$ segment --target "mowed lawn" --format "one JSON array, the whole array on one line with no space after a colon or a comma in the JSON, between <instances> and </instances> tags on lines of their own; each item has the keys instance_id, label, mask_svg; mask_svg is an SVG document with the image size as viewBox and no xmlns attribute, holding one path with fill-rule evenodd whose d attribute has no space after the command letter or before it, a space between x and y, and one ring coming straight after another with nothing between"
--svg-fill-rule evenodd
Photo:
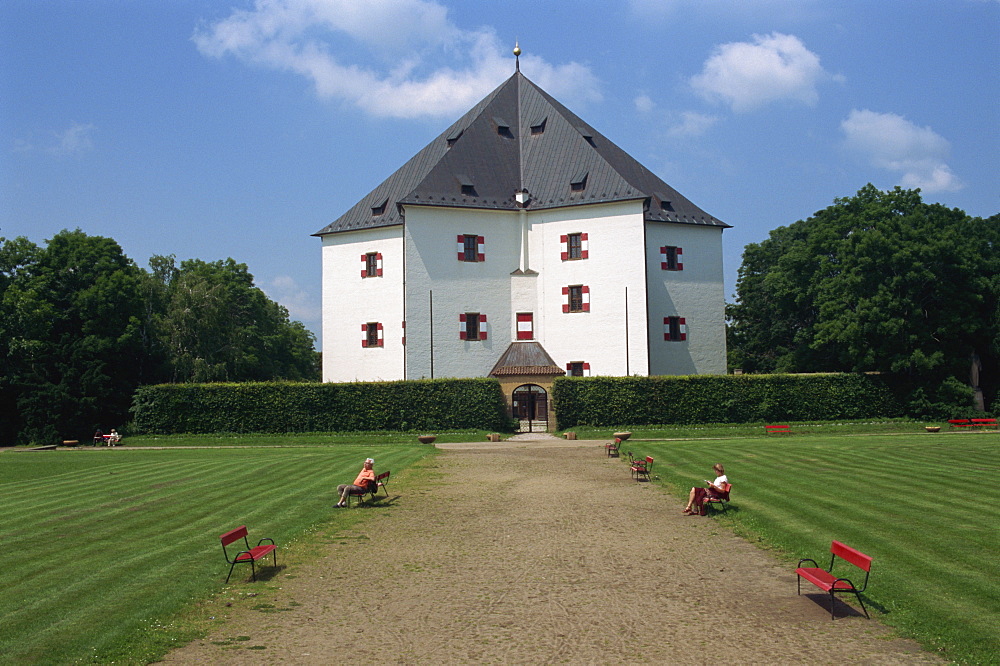
<instances>
[{"instance_id":1,"label":"mowed lawn","mask_svg":"<svg viewBox=\"0 0 1000 666\"><path fill-rule=\"evenodd\" d=\"M764 438L708 441L626 442L635 455L655 457L653 473L677 495L679 512L690 488L712 478L711 465L721 461L733 486L732 503L720 521L731 524L737 533L781 552L793 570L799 558L812 557L825 568L829 563L830 540L837 539L875 558L865 602L873 616L915 638L928 649L963 664L1000 663L1000 435L993 433L915 433L908 435L822 436L771 435ZM803 593L824 594L804 582ZM847 609L838 603L838 618Z\"/></svg>"},{"instance_id":2,"label":"mowed lawn","mask_svg":"<svg viewBox=\"0 0 1000 666\"><path fill-rule=\"evenodd\" d=\"M164 653L178 637L163 625L186 606L221 590L227 571L218 535L246 523L253 542L266 535L277 541L279 570L284 564L282 549L322 523L359 519L364 511L341 512L333 509L336 484L353 481L367 455L376 457L376 471L391 470L394 475L434 451L426 446L393 445L374 447L253 448L140 450L116 449L2 453L0 483L0 660L4 663L140 663ZM238 566L231 585L249 579L249 566Z\"/></svg>"},{"instance_id":3,"label":"mowed lawn","mask_svg":"<svg viewBox=\"0 0 1000 666\"><path fill-rule=\"evenodd\" d=\"M240 524L248 524L252 537L272 536L279 542L279 575L289 574L287 548L311 543L320 528L363 518L366 511L339 512L331 509L336 484L352 480L365 456L374 454L377 471L391 469L394 474L433 452L429 447L398 445L368 447L338 445L330 447L64 451L2 453L0 484L0 558L0 654L4 663L143 662L192 637L167 624L181 610L222 590L226 571L217 535ZM1000 436L994 433L917 434L907 435L798 435L674 441L628 441L633 453L656 457L653 473L677 498L677 512L689 487L709 476L712 463L723 462L734 485L732 506L720 521L755 542L777 549L792 568L799 557L812 557L825 565L830 539L839 539L875 557L866 603L873 615L949 658L964 663L995 663L1000 650L1000 491L994 482L1000 472ZM252 591L248 570L237 567L231 587Z\"/></svg>"}]
</instances>

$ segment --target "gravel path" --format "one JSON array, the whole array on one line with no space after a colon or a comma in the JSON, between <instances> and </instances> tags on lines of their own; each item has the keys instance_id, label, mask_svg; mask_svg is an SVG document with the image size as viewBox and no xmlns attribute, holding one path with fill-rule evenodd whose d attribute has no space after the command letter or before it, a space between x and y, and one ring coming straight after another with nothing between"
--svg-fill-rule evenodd
<instances>
[{"instance_id":1,"label":"gravel path","mask_svg":"<svg viewBox=\"0 0 1000 666\"><path fill-rule=\"evenodd\" d=\"M391 485L391 509L375 511L359 528L342 532L325 544L323 558L282 572L271 583L280 586L270 604L285 612L261 612L241 603L230 608L228 621L213 635L172 652L165 662L239 664L255 661L301 664L364 662L392 664L536 664L726 663L909 664L942 663L910 641L892 638L891 631L838 603L838 620L831 622L824 594L796 595L792 568L734 536L711 519L681 516L681 505L651 484L631 481L626 464L606 457L598 442L571 442L536 436L499 444L444 445L445 452L428 463L433 479L417 488L402 476Z\"/></svg>"}]
</instances>

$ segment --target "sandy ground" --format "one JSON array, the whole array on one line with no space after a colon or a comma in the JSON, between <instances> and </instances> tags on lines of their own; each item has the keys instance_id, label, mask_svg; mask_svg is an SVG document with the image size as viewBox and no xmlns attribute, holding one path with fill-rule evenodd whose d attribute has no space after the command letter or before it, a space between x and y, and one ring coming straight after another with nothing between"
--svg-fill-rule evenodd
<instances>
[{"instance_id":1,"label":"sandy ground","mask_svg":"<svg viewBox=\"0 0 1000 666\"><path fill-rule=\"evenodd\" d=\"M682 516L679 503L650 484L633 481L624 462L605 456L601 443L534 438L527 441L441 446L448 450L431 463L437 473L431 483L411 488L404 478L390 485L389 510L373 510L364 524L322 544L322 558L275 576L271 613L253 609L250 604L234 604L224 625L212 635L170 653L164 662L177 664L273 662L303 664L342 662L388 664L674 664L876 664L943 663L910 641L892 638L891 631L838 602L836 622L830 619L826 596L818 591L798 596L792 568L736 537L709 518Z\"/></svg>"}]
</instances>

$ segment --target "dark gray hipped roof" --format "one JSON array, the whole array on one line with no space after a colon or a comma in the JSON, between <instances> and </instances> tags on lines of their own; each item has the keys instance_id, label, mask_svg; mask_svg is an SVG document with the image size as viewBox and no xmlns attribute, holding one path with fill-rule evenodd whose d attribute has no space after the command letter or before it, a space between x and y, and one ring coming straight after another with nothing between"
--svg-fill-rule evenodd
<instances>
[{"instance_id":1,"label":"dark gray hipped roof","mask_svg":"<svg viewBox=\"0 0 1000 666\"><path fill-rule=\"evenodd\" d=\"M565 375L565 371L557 366L549 355L538 342L530 341L516 341L511 343L490 372L488 376L530 375Z\"/></svg>"},{"instance_id":2,"label":"dark gray hipped roof","mask_svg":"<svg viewBox=\"0 0 1000 666\"><path fill-rule=\"evenodd\" d=\"M528 210L631 200L647 200L645 220L710 226L726 228L726 224L703 211L518 72L508 79L343 215L315 235L402 224L399 205L422 205L503 210L518 210L513 194L521 189L529 192Z\"/></svg>"}]
</instances>

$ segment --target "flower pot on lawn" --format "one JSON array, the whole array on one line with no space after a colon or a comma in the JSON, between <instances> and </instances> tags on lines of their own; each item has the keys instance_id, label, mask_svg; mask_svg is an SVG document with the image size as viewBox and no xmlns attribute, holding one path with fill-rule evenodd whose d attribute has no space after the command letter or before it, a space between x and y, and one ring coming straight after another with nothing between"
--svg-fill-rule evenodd
<instances>
[{"instance_id":1,"label":"flower pot on lawn","mask_svg":"<svg viewBox=\"0 0 1000 666\"><path fill-rule=\"evenodd\" d=\"M625 441L626 440L630 437L632 433L630 432L616 432L615 434L614 432L614 437L620 439L621 441Z\"/></svg>"},{"instance_id":2,"label":"flower pot on lawn","mask_svg":"<svg viewBox=\"0 0 1000 666\"><path fill-rule=\"evenodd\" d=\"M925 426L925 430L928 432L935 433L940 431L942 427L938 426Z\"/></svg>"},{"instance_id":3,"label":"flower pot on lawn","mask_svg":"<svg viewBox=\"0 0 1000 666\"><path fill-rule=\"evenodd\" d=\"M418 437L418 442L425 444L431 444L436 440L436 436L432 435L422 435Z\"/></svg>"},{"instance_id":4,"label":"flower pot on lawn","mask_svg":"<svg viewBox=\"0 0 1000 666\"><path fill-rule=\"evenodd\" d=\"M574 432L565 432L564 435L567 440L576 440L578 435Z\"/></svg>"}]
</instances>

